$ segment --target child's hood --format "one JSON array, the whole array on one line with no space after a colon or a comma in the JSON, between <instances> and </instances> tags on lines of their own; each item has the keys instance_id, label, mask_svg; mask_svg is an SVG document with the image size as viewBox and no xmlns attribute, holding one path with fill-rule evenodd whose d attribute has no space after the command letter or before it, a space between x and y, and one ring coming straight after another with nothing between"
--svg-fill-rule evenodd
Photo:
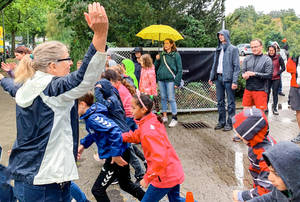
<instances>
[{"instance_id":1,"label":"child's hood","mask_svg":"<svg viewBox=\"0 0 300 202\"><path fill-rule=\"evenodd\" d=\"M86 112L86 113L81 116L80 119L84 119L88 118L91 114L96 113L100 113L106 116L107 116L108 112L107 107L104 105L100 103L97 102L93 104Z\"/></svg>"},{"instance_id":2,"label":"child's hood","mask_svg":"<svg viewBox=\"0 0 300 202\"><path fill-rule=\"evenodd\" d=\"M103 95L105 99L111 96L112 96L113 92L113 87L111 83L111 82L106 79L101 79L101 80L96 83L96 84L100 84L102 87L100 88L102 93L103 93Z\"/></svg>"},{"instance_id":3,"label":"child's hood","mask_svg":"<svg viewBox=\"0 0 300 202\"><path fill-rule=\"evenodd\" d=\"M124 64L126 70L126 74L128 75L135 72L135 67L133 61L132 61L129 59L125 59L123 60L122 61L123 65Z\"/></svg>"},{"instance_id":4,"label":"child's hood","mask_svg":"<svg viewBox=\"0 0 300 202\"><path fill-rule=\"evenodd\" d=\"M263 156L267 164L271 164L274 169L284 182L289 191L293 194L292 200L295 201L300 201L300 147L294 143L285 141L286 142L280 142L272 147L270 147L267 151L263 153Z\"/></svg>"},{"instance_id":5,"label":"child's hood","mask_svg":"<svg viewBox=\"0 0 300 202\"><path fill-rule=\"evenodd\" d=\"M243 137L243 138L249 142L250 146L253 146L263 141L268 133L268 123L267 119L265 115L261 110L254 107L250 108L247 108L233 117L232 120L233 126L238 134Z\"/></svg>"}]
</instances>

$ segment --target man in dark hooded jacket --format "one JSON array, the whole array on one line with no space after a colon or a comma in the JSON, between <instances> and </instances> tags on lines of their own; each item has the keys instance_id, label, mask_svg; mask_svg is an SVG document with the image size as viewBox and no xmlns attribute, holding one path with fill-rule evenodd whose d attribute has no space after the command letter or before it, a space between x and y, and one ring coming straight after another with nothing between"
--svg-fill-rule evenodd
<instances>
[{"instance_id":1,"label":"man in dark hooded jacket","mask_svg":"<svg viewBox=\"0 0 300 202\"><path fill-rule=\"evenodd\" d=\"M263 153L263 157L266 162L269 166L270 172L268 179L273 185L273 190L269 193L259 197L253 199L247 202L300 202L300 147L294 143L288 142L281 142L267 150L267 151Z\"/></svg>"},{"instance_id":2,"label":"man in dark hooded jacket","mask_svg":"<svg viewBox=\"0 0 300 202\"><path fill-rule=\"evenodd\" d=\"M210 73L209 84L212 85L214 80L216 84L216 91L217 95L218 107L219 116L218 123L215 127L215 131L224 128L223 131L228 131L232 130L232 123L231 119L235 114L235 98L234 91L237 87L238 78L240 70L239 56L238 49L230 43L230 36L228 30L221 30L217 35L219 44L216 50L214 57L214 62ZM227 96L227 101L228 117L226 122L225 96L225 91Z\"/></svg>"}]
</instances>

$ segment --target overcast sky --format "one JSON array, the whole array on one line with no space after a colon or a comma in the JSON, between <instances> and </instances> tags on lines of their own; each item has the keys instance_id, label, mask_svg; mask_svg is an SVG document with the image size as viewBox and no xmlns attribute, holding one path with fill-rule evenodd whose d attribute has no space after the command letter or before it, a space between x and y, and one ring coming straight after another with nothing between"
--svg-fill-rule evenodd
<instances>
[{"instance_id":1,"label":"overcast sky","mask_svg":"<svg viewBox=\"0 0 300 202\"><path fill-rule=\"evenodd\" d=\"M256 11L261 11L266 14L270 12L270 11L277 10L293 8L298 16L299 14L300 16L300 6L298 6L300 2L299 0L226 0L225 3L225 14L228 15L229 13L233 13L234 10L242 6L244 7L249 5L253 5Z\"/></svg>"}]
</instances>

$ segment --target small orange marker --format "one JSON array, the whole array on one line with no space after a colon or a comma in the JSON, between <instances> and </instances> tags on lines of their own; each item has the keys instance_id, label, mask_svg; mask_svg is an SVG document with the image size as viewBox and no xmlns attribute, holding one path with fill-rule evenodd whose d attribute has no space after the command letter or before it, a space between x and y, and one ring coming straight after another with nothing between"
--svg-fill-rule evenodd
<instances>
[{"instance_id":1,"label":"small orange marker","mask_svg":"<svg viewBox=\"0 0 300 202\"><path fill-rule=\"evenodd\" d=\"M194 202L194 200L193 193L191 192L187 192L186 195L186 202Z\"/></svg>"}]
</instances>

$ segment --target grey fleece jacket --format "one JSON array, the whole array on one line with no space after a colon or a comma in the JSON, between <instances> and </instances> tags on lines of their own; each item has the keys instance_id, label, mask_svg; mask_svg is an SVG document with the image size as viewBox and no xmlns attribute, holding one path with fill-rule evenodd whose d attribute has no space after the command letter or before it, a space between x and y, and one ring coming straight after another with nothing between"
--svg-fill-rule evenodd
<instances>
[{"instance_id":1,"label":"grey fleece jacket","mask_svg":"<svg viewBox=\"0 0 300 202\"><path fill-rule=\"evenodd\" d=\"M227 30L221 30L221 31L217 33L218 43L219 43L214 56L214 60L210 74L210 76L209 80L213 81L216 80L217 69L219 62L219 57L222 49L224 50L223 63L223 77L222 77L224 82L231 82L237 84L238 78L240 71L239 55L238 48L237 48L230 43L230 38L229 31ZM223 34L225 38L226 44L222 44L220 40L219 39L219 34Z\"/></svg>"},{"instance_id":2,"label":"grey fleece jacket","mask_svg":"<svg viewBox=\"0 0 300 202\"><path fill-rule=\"evenodd\" d=\"M273 188L272 192L256 198L254 198L247 202L300 202L300 147L294 143L288 142L280 142L275 145L262 154L266 162L271 164L274 169L284 182L287 188L287 190L283 192L276 189L276 187Z\"/></svg>"},{"instance_id":3,"label":"grey fleece jacket","mask_svg":"<svg viewBox=\"0 0 300 202\"><path fill-rule=\"evenodd\" d=\"M242 67L242 73L246 73L244 72L249 71L255 72L255 76L253 76L249 77L246 81L246 89L250 91L263 91L267 92L267 81L272 78L273 69L273 65L272 61L269 56L263 55L249 55L244 59Z\"/></svg>"}]
</instances>

